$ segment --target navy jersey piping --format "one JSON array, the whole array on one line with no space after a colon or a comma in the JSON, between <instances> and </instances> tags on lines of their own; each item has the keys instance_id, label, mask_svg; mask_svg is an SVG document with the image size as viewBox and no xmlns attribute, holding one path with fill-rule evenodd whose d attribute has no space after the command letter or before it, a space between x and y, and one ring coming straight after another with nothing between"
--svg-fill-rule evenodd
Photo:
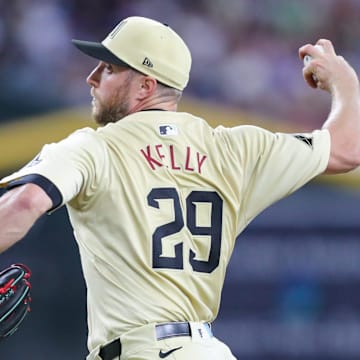
<instances>
[{"instance_id":1,"label":"navy jersey piping","mask_svg":"<svg viewBox=\"0 0 360 360\"><path fill-rule=\"evenodd\" d=\"M50 211L56 208L62 204L63 198L61 193L57 187L50 180L43 176L39 174L29 174L17 179L12 181L6 186L6 190L9 190L18 186L23 185L29 183L35 184L42 188L51 199L53 204L52 208L47 211Z\"/></svg>"}]
</instances>

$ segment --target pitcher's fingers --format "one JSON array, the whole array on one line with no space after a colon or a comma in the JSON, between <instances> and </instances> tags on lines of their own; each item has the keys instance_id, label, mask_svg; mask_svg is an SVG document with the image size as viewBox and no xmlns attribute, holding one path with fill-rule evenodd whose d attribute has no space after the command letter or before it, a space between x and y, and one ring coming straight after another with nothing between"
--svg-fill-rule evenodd
<instances>
[{"instance_id":1,"label":"pitcher's fingers","mask_svg":"<svg viewBox=\"0 0 360 360\"><path fill-rule=\"evenodd\" d=\"M333 45L331 41L327 39L319 39L316 44L322 46L324 50L325 53L328 53L336 56L336 53Z\"/></svg>"},{"instance_id":2,"label":"pitcher's fingers","mask_svg":"<svg viewBox=\"0 0 360 360\"><path fill-rule=\"evenodd\" d=\"M302 46L301 46L298 51L299 57L302 61L306 55L308 55L310 50L313 45L311 44L307 44Z\"/></svg>"},{"instance_id":3,"label":"pitcher's fingers","mask_svg":"<svg viewBox=\"0 0 360 360\"><path fill-rule=\"evenodd\" d=\"M310 87L315 89L316 88L318 87L317 80L316 82L312 72L307 68L303 68L303 76L306 82Z\"/></svg>"}]
</instances>

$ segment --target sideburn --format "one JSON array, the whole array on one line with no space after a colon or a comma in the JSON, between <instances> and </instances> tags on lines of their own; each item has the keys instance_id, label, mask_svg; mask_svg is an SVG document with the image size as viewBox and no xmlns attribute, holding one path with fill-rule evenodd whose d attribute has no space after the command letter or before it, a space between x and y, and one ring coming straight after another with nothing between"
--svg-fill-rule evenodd
<instances>
[{"instance_id":1,"label":"sideburn","mask_svg":"<svg viewBox=\"0 0 360 360\"><path fill-rule=\"evenodd\" d=\"M109 123L114 123L120 120L129 114L130 108L129 93L130 85L137 73L129 69L126 77L124 80L122 85L118 87L114 93L112 98L109 104L101 104L101 108L100 108L98 113L94 115L94 119L97 124L101 126L104 126Z\"/></svg>"}]
</instances>

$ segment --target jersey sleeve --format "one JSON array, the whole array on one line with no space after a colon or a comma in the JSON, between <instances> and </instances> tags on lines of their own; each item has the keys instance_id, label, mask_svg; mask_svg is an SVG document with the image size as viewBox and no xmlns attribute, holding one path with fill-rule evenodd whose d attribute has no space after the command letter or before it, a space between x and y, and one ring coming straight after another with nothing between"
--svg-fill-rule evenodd
<instances>
[{"instance_id":1,"label":"jersey sleeve","mask_svg":"<svg viewBox=\"0 0 360 360\"><path fill-rule=\"evenodd\" d=\"M295 134L275 133L253 126L240 126L230 129L228 138L231 155L236 158L238 174L243 174L239 179L239 185L242 196L241 201L243 214L246 223L250 222L253 218L270 205L292 193L318 175L324 172L328 164L330 153L330 133L326 130L317 130L311 133Z\"/></svg>"},{"instance_id":2,"label":"jersey sleeve","mask_svg":"<svg viewBox=\"0 0 360 360\"><path fill-rule=\"evenodd\" d=\"M0 187L8 189L28 183L34 183L41 187L48 195L52 199L53 205L51 211L70 201L81 192L86 192L92 185L96 176L96 171L101 170L101 162L100 160L102 149L93 129L87 128L75 132L65 139L57 143L48 144L44 146L39 154L29 163L19 170L8 176L0 180Z\"/></svg>"}]
</instances>

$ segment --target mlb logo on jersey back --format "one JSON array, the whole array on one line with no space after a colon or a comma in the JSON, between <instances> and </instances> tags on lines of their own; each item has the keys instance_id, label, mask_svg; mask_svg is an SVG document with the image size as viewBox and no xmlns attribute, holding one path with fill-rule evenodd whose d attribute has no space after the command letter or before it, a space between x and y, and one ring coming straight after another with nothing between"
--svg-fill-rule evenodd
<instances>
[{"instance_id":1,"label":"mlb logo on jersey back","mask_svg":"<svg viewBox=\"0 0 360 360\"><path fill-rule=\"evenodd\" d=\"M159 126L159 134L163 136L169 136L178 135L178 130L176 125L166 124Z\"/></svg>"}]
</instances>

